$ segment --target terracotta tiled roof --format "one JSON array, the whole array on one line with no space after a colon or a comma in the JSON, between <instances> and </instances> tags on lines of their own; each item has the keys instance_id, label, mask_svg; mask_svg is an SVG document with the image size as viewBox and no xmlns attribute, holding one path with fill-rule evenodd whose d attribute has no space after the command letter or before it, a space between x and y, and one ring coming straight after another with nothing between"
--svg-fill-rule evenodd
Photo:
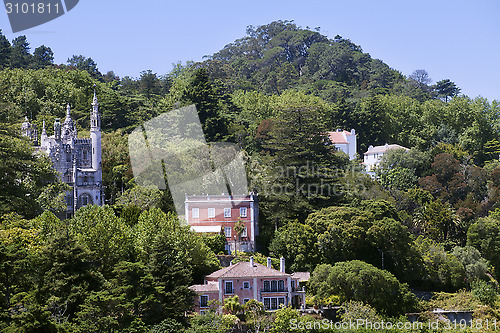
<instances>
[{"instance_id":1,"label":"terracotta tiled roof","mask_svg":"<svg viewBox=\"0 0 500 333\"><path fill-rule=\"evenodd\" d=\"M309 281L310 277L310 272L295 272L291 274L292 278L298 278L300 283L301 282Z\"/></svg>"},{"instance_id":2,"label":"terracotta tiled roof","mask_svg":"<svg viewBox=\"0 0 500 333\"><path fill-rule=\"evenodd\" d=\"M250 262L240 262L231 266L224 268L213 273L207 276L206 275L206 279L225 278L233 278L256 277L287 277L291 275L279 271L260 264L254 262L253 268L250 266Z\"/></svg>"},{"instance_id":3,"label":"terracotta tiled roof","mask_svg":"<svg viewBox=\"0 0 500 333\"><path fill-rule=\"evenodd\" d=\"M345 131L340 131L342 132L337 131L335 132L328 132L329 137L331 142L335 144L348 144L348 142L346 140L345 135L349 135L352 133Z\"/></svg>"},{"instance_id":4,"label":"terracotta tiled roof","mask_svg":"<svg viewBox=\"0 0 500 333\"><path fill-rule=\"evenodd\" d=\"M208 282L207 284L195 285L190 286L189 289L190 289L196 292L217 292L219 291L218 284L217 282Z\"/></svg>"},{"instance_id":5,"label":"terracotta tiled roof","mask_svg":"<svg viewBox=\"0 0 500 333\"><path fill-rule=\"evenodd\" d=\"M401 149L410 150L407 148L396 144L392 144L390 145L385 145L368 148L368 150L364 155L380 153L384 153L389 150L396 149Z\"/></svg>"}]
</instances>

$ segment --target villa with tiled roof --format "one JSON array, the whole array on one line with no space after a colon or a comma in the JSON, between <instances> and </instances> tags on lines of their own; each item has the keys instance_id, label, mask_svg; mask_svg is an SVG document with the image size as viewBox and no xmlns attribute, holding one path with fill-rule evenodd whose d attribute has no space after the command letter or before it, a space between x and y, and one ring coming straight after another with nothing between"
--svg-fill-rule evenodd
<instances>
[{"instance_id":1,"label":"villa with tiled roof","mask_svg":"<svg viewBox=\"0 0 500 333\"><path fill-rule=\"evenodd\" d=\"M397 144L387 144L380 146L375 146L369 145L367 152L364 153L364 162L363 162L366 171L370 176L375 177L375 168L379 165L383 155L390 150L399 149L403 149L407 151L409 150L408 148L401 146Z\"/></svg>"},{"instance_id":2,"label":"villa with tiled roof","mask_svg":"<svg viewBox=\"0 0 500 333\"><path fill-rule=\"evenodd\" d=\"M356 159L357 155L357 142L355 130L353 128L350 132L348 131L337 129L336 131L327 133L331 142L338 150L342 151L348 155L350 160Z\"/></svg>"},{"instance_id":3,"label":"villa with tiled roof","mask_svg":"<svg viewBox=\"0 0 500 333\"><path fill-rule=\"evenodd\" d=\"M240 262L219 270L205 277L205 283L200 285L194 285L189 288L197 293L195 300L195 312L202 313L208 309L210 301L216 300L223 304L224 299L238 295L240 302L243 304L252 299L262 302L267 310L275 310L282 306L291 306L297 308L305 304L305 291L299 288L299 280L306 275L294 277L293 275L285 273L285 258L280 258L280 270L272 269L270 257L267 261L267 266L254 262L253 257L251 257L249 262Z\"/></svg>"}]
</instances>

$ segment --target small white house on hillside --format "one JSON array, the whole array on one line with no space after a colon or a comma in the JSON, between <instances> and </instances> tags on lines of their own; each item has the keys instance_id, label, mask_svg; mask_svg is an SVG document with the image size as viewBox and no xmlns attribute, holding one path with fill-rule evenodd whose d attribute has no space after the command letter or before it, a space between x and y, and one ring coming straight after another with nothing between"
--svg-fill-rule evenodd
<instances>
[{"instance_id":1,"label":"small white house on hillside","mask_svg":"<svg viewBox=\"0 0 500 333\"><path fill-rule=\"evenodd\" d=\"M328 132L330 140L338 150L342 151L348 155L350 160L356 159L357 151L357 143L355 130L353 128L350 132L348 131L338 129L334 132Z\"/></svg>"},{"instance_id":2,"label":"small white house on hillside","mask_svg":"<svg viewBox=\"0 0 500 333\"><path fill-rule=\"evenodd\" d=\"M375 147L371 145L368 147L368 151L364 153L364 163L365 169L368 174L373 177L375 176L375 171L374 173L375 168L379 165L383 155L390 150L397 149L405 149L406 151L410 150L408 148L395 144L387 144L380 146L375 146Z\"/></svg>"}]
</instances>

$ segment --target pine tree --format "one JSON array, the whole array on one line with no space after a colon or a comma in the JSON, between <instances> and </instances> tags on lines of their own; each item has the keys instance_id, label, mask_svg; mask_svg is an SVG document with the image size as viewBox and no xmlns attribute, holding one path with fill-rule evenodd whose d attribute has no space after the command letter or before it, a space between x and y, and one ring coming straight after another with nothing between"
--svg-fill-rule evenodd
<instances>
[{"instance_id":1,"label":"pine tree","mask_svg":"<svg viewBox=\"0 0 500 333\"><path fill-rule=\"evenodd\" d=\"M342 169L347 164L348 159L336 153L333 145L327 136L325 127L326 113L313 104L306 101L304 95L300 93L289 92L282 97L281 113L278 118L274 120L273 128L269 134L269 138L263 146L270 152L268 183L272 187L260 189L265 198L264 205L268 205L270 214L278 221L284 222L283 219L298 219L302 221L315 209L337 202L341 194L335 186Z\"/></svg>"},{"instance_id":2,"label":"pine tree","mask_svg":"<svg viewBox=\"0 0 500 333\"><path fill-rule=\"evenodd\" d=\"M186 88L182 95L183 104L193 104L196 106L205 137L207 142L215 142L225 140L228 134L227 124L221 114L221 103L220 98L211 82L205 69L200 69L195 72L192 80Z\"/></svg>"},{"instance_id":3,"label":"pine tree","mask_svg":"<svg viewBox=\"0 0 500 333\"><path fill-rule=\"evenodd\" d=\"M5 68L9 66L10 62L11 45L7 38L2 34L2 30L0 28L0 69Z\"/></svg>"}]
</instances>

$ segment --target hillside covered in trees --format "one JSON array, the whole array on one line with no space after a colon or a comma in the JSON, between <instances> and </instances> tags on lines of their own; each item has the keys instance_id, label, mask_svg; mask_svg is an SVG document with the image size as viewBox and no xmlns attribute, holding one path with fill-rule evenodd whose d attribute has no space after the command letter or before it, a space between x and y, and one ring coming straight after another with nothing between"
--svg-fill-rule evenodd
<instances>
[{"instance_id":1,"label":"hillside covered in trees","mask_svg":"<svg viewBox=\"0 0 500 333\"><path fill-rule=\"evenodd\" d=\"M50 46L38 46L33 53L24 35L10 42L0 33L0 142L2 190L0 194L0 330L33 332L146 331L165 332L185 330L195 332L230 326L232 317L219 318L213 314L188 320L183 316L190 308L193 295L187 287L220 267L215 255L224 250L223 237L207 237L194 234L178 222L169 192L134 183L128 152L128 134L148 120L173 109L196 104L207 142L234 142L244 151L249 187L260 195L260 254L286 258L288 271L312 271L309 291L313 304L343 304L347 314L353 302L362 302L377 316L397 316L406 312L428 311L431 305L416 301L409 290L435 291L439 301L467 299L467 307L483 308L476 318L500 318L496 296L500 274L500 102L464 96L450 78L440 78L434 84L426 70L418 69L408 77L364 52L360 46L338 35L332 39L315 30L299 27L290 21L278 21L258 27L249 26L245 35L202 61L176 64L170 73L161 74L145 69L138 79L100 72L92 58L76 54L64 64L55 64ZM86 136L94 85L99 97L103 134L103 176L106 206L82 208L73 218L62 221L55 217L62 208L64 185L58 181L46 157L34 155L30 143L18 133L25 116L40 127L64 116L67 102L80 135ZM375 181L363 172L362 155L369 146L389 143L411 148L408 152L394 150L384 156ZM354 161L328 143L326 131L356 129L360 157ZM352 277L349 272L375 277L368 287ZM249 328L256 329L258 310L248 308ZM373 296L384 286L391 286L398 297L389 295ZM293 316L284 310L275 316ZM51 126L47 126L47 135L53 135Z\"/></svg>"}]
</instances>

